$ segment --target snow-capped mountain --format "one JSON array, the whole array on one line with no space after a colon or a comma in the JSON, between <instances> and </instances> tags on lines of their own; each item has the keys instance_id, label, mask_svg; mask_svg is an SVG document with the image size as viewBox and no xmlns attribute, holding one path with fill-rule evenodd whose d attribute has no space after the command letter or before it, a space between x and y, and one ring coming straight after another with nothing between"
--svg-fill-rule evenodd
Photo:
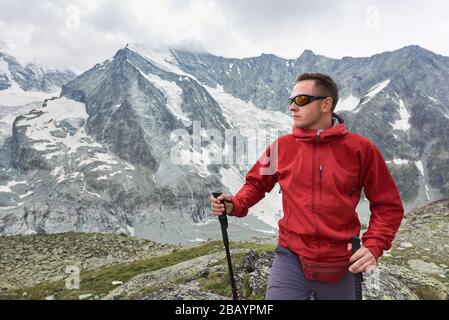
<instances>
[{"instance_id":1,"label":"snow-capped mountain","mask_svg":"<svg viewBox=\"0 0 449 320\"><path fill-rule=\"evenodd\" d=\"M2 145L5 139L12 134L12 123L17 116L25 113L34 108L41 106L44 100L59 95L63 84L76 77L74 73L68 70L61 70L51 69L33 64L28 63L24 65L19 62L13 57L4 53L0 52L0 145Z\"/></svg>"},{"instance_id":2,"label":"snow-capped mountain","mask_svg":"<svg viewBox=\"0 0 449 320\"><path fill-rule=\"evenodd\" d=\"M386 52L365 58L345 57L341 59L333 59L318 55L307 49L296 59L284 59L273 55L263 54L258 57L242 59L229 59L204 53L176 52L176 59L181 67L194 75L205 85L212 87L216 86L244 101L250 101L259 109L287 112L286 100L292 87L295 76L300 72L315 71L330 74L336 80L340 90L340 98L336 110L344 119L349 129L370 138L378 145L387 161L400 190L407 207L411 208L449 195L449 157L444 147L449 139L449 57L439 55L417 46L410 46L391 52Z\"/></svg>"},{"instance_id":3,"label":"snow-capped mountain","mask_svg":"<svg viewBox=\"0 0 449 320\"><path fill-rule=\"evenodd\" d=\"M349 129L372 139L380 148L390 167L407 207L413 207L449 194L448 155L444 147L449 137L449 82L449 59L416 46L412 46L366 58L329 59L307 50L296 59L289 60L266 54L254 58L234 59L167 48L149 48L142 45L126 45L111 58L95 66L64 85L60 97L48 100L40 107L24 113L14 120L12 138L7 139L0 155L0 234L41 232L80 231L125 232L160 241L185 243L220 237L215 218L210 216L209 197L211 191L237 192L244 183L245 174L270 142L277 136L290 132L292 123L286 102L296 75L304 71L318 71L332 74L339 84L341 97L336 110L345 120ZM282 214L281 195L277 187L252 209L245 219L229 219L233 226L229 230L233 239L275 234L277 221ZM243 146L251 159L241 157L224 164L213 162L214 155L238 150L227 135L229 131L238 138L245 137ZM182 159L193 159L182 163L174 161L172 155L177 148ZM360 201L359 210L362 215L368 212L368 201Z\"/></svg>"},{"instance_id":4,"label":"snow-capped mountain","mask_svg":"<svg viewBox=\"0 0 449 320\"><path fill-rule=\"evenodd\" d=\"M2 91L17 87L24 91L46 92L50 92L50 93L59 91L63 84L77 76L74 73L67 69L62 70L46 68L46 67L37 65L33 63L28 63L24 65L19 62L13 57L7 54L0 52L0 90Z\"/></svg>"},{"instance_id":5,"label":"snow-capped mountain","mask_svg":"<svg viewBox=\"0 0 449 320\"><path fill-rule=\"evenodd\" d=\"M3 233L18 233L72 231L108 231L125 232L169 242L184 242L199 241L219 235L215 219L209 216L209 193L217 188L229 192L222 184L223 175L228 181L242 178L241 168L198 161L184 165L173 163L170 158L170 152L176 144L172 136L175 129L185 129L185 134L194 133L196 120L204 128L214 128L220 132L231 127L227 120L237 110L231 110L226 114L205 88L189 75L176 69L176 65L161 51L156 52L137 47L120 49L114 57L92 68L64 86L60 98L47 100L41 108L35 109L15 119L13 129L13 137L3 150L4 159L11 155L12 167L2 169L7 178L3 187ZM234 231L240 239L274 234L275 229L254 216L244 222L235 221ZM215 142L210 142L208 147L202 142L201 147L218 150ZM223 92L223 99L232 99ZM242 101L240 107L247 107Z\"/></svg>"}]
</instances>

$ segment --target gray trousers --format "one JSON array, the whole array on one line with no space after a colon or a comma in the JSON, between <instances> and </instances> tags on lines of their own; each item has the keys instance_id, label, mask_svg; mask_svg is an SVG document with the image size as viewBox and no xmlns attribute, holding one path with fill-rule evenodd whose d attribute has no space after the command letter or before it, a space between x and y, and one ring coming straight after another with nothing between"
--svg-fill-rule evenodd
<instances>
[{"instance_id":1,"label":"gray trousers","mask_svg":"<svg viewBox=\"0 0 449 320\"><path fill-rule=\"evenodd\" d=\"M355 300L355 285L353 273L348 272L340 282L334 283L328 283L312 281L305 278L299 258L295 253L284 247L278 245L275 251L275 255L272 266L268 282L265 300L307 300L311 298L321 300Z\"/></svg>"}]
</instances>

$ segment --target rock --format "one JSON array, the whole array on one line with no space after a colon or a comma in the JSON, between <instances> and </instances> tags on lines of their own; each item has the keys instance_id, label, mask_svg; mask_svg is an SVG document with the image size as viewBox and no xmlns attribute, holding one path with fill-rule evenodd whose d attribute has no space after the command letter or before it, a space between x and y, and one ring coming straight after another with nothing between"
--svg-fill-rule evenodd
<instances>
[{"instance_id":1,"label":"rock","mask_svg":"<svg viewBox=\"0 0 449 320\"><path fill-rule=\"evenodd\" d=\"M79 300L86 300L92 297L94 295L90 294L82 294L84 295L79 295Z\"/></svg>"},{"instance_id":2,"label":"rock","mask_svg":"<svg viewBox=\"0 0 449 320\"><path fill-rule=\"evenodd\" d=\"M413 259L408 261L409 266L416 271L423 273L431 274L435 274L435 275L443 273L445 271L440 267L432 262L426 262L419 259Z\"/></svg>"},{"instance_id":3,"label":"rock","mask_svg":"<svg viewBox=\"0 0 449 320\"><path fill-rule=\"evenodd\" d=\"M449 292L447 287L441 282L428 275L410 269L405 267L394 265L396 266L385 266L388 267L388 274L404 284L402 285L408 288L421 299L443 300L447 299Z\"/></svg>"},{"instance_id":4,"label":"rock","mask_svg":"<svg viewBox=\"0 0 449 320\"><path fill-rule=\"evenodd\" d=\"M209 269L203 269L202 272L201 270L199 274L198 274L200 278L208 278L210 271L209 273Z\"/></svg>"},{"instance_id":5,"label":"rock","mask_svg":"<svg viewBox=\"0 0 449 320\"><path fill-rule=\"evenodd\" d=\"M399 245L403 248L411 248L414 246L409 242L403 242Z\"/></svg>"},{"instance_id":6,"label":"rock","mask_svg":"<svg viewBox=\"0 0 449 320\"><path fill-rule=\"evenodd\" d=\"M147 294L141 298L144 300L229 300L231 297L226 297L216 294L202 291L199 287L197 282L194 281L176 286L165 288L153 293Z\"/></svg>"},{"instance_id":7,"label":"rock","mask_svg":"<svg viewBox=\"0 0 449 320\"><path fill-rule=\"evenodd\" d=\"M255 268L254 269L254 264L257 258L257 254L255 251L251 250L247 253L244 258L244 264L243 266L246 272L253 272Z\"/></svg>"},{"instance_id":8,"label":"rock","mask_svg":"<svg viewBox=\"0 0 449 320\"><path fill-rule=\"evenodd\" d=\"M124 283L121 281L112 281L112 285L116 286L117 285L121 285Z\"/></svg>"},{"instance_id":9,"label":"rock","mask_svg":"<svg viewBox=\"0 0 449 320\"><path fill-rule=\"evenodd\" d=\"M266 291L266 283L270 272L271 266L274 256L274 252L260 253L250 249L249 252L244 256L242 268L236 268L240 272L237 275L237 286L239 291L244 293L245 296L255 295L264 296Z\"/></svg>"},{"instance_id":10,"label":"rock","mask_svg":"<svg viewBox=\"0 0 449 320\"><path fill-rule=\"evenodd\" d=\"M153 292L154 288L162 287L163 290L168 287L176 287L191 280L185 280L179 284L175 283L178 278L199 278L199 274L210 265L217 264L219 260L224 258L224 252L220 252L199 257L164 268L146 273L141 274L131 279L125 284L114 289L105 296L104 299L158 299L156 293ZM189 296L193 297L192 295L195 290L192 289L192 286L188 286ZM203 293L198 289L198 294L200 297ZM167 296L165 293L164 296L160 296L160 300Z\"/></svg>"},{"instance_id":11,"label":"rock","mask_svg":"<svg viewBox=\"0 0 449 320\"><path fill-rule=\"evenodd\" d=\"M55 300L55 299L54 295L50 295L50 296L45 297L45 300Z\"/></svg>"},{"instance_id":12,"label":"rock","mask_svg":"<svg viewBox=\"0 0 449 320\"><path fill-rule=\"evenodd\" d=\"M370 277L364 276L363 289L363 300L418 300L419 298L414 292L396 277L390 273L391 269L389 266L380 264Z\"/></svg>"}]
</instances>

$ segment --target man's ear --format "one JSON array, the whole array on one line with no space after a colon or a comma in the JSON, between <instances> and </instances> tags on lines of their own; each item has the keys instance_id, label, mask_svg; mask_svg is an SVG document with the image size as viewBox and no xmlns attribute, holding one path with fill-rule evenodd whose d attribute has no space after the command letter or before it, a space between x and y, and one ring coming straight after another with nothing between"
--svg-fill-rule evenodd
<instances>
[{"instance_id":1,"label":"man's ear","mask_svg":"<svg viewBox=\"0 0 449 320\"><path fill-rule=\"evenodd\" d=\"M321 106L322 112L329 112L333 113L332 112L333 99L331 97L327 97L327 98L323 100L323 104Z\"/></svg>"}]
</instances>

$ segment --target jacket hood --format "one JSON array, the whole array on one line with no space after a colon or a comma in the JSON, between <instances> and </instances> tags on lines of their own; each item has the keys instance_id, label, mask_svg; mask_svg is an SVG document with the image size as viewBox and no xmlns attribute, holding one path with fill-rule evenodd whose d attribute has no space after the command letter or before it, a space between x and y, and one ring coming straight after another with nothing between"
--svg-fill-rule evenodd
<instances>
[{"instance_id":1,"label":"jacket hood","mask_svg":"<svg viewBox=\"0 0 449 320\"><path fill-rule=\"evenodd\" d=\"M325 129L305 129L299 128L292 126L292 135L296 137L296 139L304 142L313 143L313 142L320 143L324 143L332 141L346 134L348 131L345 124L343 118L333 112L332 117L332 127Z\"/></svg>"}]
</instances>

